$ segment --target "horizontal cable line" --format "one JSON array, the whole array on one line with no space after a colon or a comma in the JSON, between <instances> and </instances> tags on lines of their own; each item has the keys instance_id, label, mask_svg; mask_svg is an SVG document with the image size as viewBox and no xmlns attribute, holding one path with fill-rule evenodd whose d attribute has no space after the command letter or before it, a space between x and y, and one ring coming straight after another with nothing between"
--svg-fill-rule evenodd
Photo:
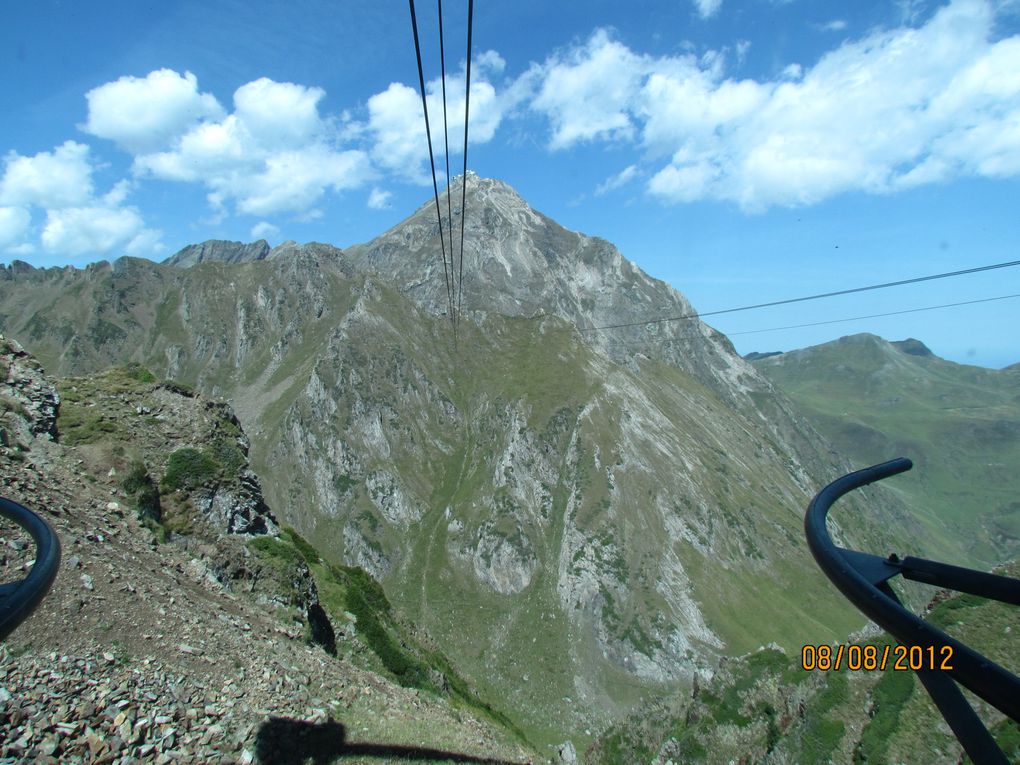
<instances>
[{"instance_id":1,"label":"horizontal cable line","mask_svg":"<svg viewBox=\"0 0 1020 765\"><path fill-rule=\"evenodd\" d=\"M832 320L822 321L764 329L735 332L723 332L727 337L809 327L875 318L942 309L946 308L990 302L1020 297L1020 294L1012 294L997 297L945 304L905 310Z\"/></svg>"},{"instance_id":2,"label":"horizontal cable line","mask_svg":"<svg viewBox=\"0 0 1020 765\"><path fill-rule=\"evenodd\" d=\"M795 303L886 288L958 276L1020 265L1020 260L955 271L848 289L758 304L701 313L695 313L676 316L656 318L578 329L582 332L586 332L651 324L700 319L708 316L719 315Z\"/></svg>"}]
</instances>

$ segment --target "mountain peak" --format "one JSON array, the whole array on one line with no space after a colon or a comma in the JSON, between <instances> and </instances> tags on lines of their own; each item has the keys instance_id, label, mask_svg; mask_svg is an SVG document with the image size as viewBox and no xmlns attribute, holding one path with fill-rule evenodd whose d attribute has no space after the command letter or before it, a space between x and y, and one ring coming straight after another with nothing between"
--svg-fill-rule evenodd
<instances>
[{"instance_id":1,"label":"mountain peak","mask_svg":"<svg viewBox=\"0 0 1020 765\"><path fill-rule=\"evenodd\" d=\"M908 338L901 341L891 341L891 345L905 354L924 357L932 357L935 355L922 341L912 338Z\"/></svg>"},{"instance_id":2,"label":"mountain peak","mask_svg":"<svg viewBox=\"0 0 1020 765\"><path fill-rule=\"evenodd\" d=\"M175 254L165 260L163 264L181 267L189 267L203 262L212 261L235 263L260 260L264 259L269 255L270 247L267 241L262 238L254 242L246 244L238 241L211 240L198 244L192 244L185 247Z\"/></svg>"}]
</instances>

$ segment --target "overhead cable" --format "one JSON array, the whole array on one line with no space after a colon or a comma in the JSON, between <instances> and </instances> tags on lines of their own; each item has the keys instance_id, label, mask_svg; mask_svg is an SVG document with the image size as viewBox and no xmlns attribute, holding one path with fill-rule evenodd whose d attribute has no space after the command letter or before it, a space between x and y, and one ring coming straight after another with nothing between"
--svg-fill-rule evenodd
<instances>
[{"instance_id":1,"label":"overhead cable","mask_svg":"<svg viewBox=\"0 0 1020 765\"><path fill-rule=\"evenodd\" d=\"M671 322L701 319L708 316L719 315L808 301L887 288L987 271L1020 265L1020 260L930 275L866 286L758 304L700 313L683 314L678 316L654 318L579 329L579 331L585 332Z\"/></svg>"},{"instance_id":2,"label":"overhead cable","mask_svg":"<svg viewBox=\"0 0 1020 765\"><path fill-rule=\"evenodd\" d=\"M448 218L448 225L449 239L451 244L450 251L450 270L452 278L454 267L453 227L451 192L450 184L451 184L449 153L445 62L445 47L443 29L443 23L442 0L438 0L438 11L442 88L443 110L444 140L444 151L446 170ZM451 288L451 306L453 306L452 297L456 290L455 283ZM454 311L454 323L456 326L456 311ZM444 256L444 268L445 266L445 254Z\"/></svg>"},{"instance_id":3,"label":"overhead cable","mask_svg":"<svg viewBox=\"0 0 1020 765\"><path fill-rule=\"evenodd\" d=\"M443 263L451 321L454 321L453 311L454 307L452 290L446 257L445 241L442 224L434 157L431 136L421 55L417 24L415 11L414 0L409 0L410 10L422 101L426 128L438 224L441 241Z\"/></svg>"},{"instance_id":4,"label":"overhead cable","mask_svg":"<svg viewBox=\"0 0 1020 765\"><path fill-rule=\"evenodd\" d=\"M468 0L467 62L466 67L464 133L462 186L460 257L457 302L457 310L459 315L462 301L463 283L463 266L465 231L465 216L468 151L469 103L472 48L473 8L473 0Z\"/></svg>"},{"instance_id":5,"label":"overhead cable","mask_svg":"<svg viewBox=\"0 0 1020 765\"><path fill-rule=\"evenodd\" d=\"M1020 297L1020 293L996 297L952 303L862 316L814 322L773 328L724 333L729 337L740 335L761 333L791 329L809 327L883 317L935 310L959 306L990 302Z\"/></svg>"}]
</instances>

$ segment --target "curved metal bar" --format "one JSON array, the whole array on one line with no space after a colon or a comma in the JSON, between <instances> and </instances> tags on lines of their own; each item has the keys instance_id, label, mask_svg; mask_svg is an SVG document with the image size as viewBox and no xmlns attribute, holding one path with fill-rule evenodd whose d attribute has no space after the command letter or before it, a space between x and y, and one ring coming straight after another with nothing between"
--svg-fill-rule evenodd
<instances>
[{"instance_id":1,"label":"curved metal bar","mask_svg":"<svg viewBox=\"0 0 1020 765\"><path fill-rule=\"evenodd\" d=\"M48 592L57 575L61 556L60 542L52 527L41 517L24 506L4 498L0 498L0 514L21 526L32 536L36 547L36 558L31 570L25 579L5 584L0 589L0 641L4 639L33 612Z\"/></svg>"},{"instance_id":2,"label":"curved metal bar","mask_svg":"<svg viewBox=\"0 0 1020 765\"><path fill-rule=\"evenodd\" d=\"M862 574L851 562L851 554L861 554L837 548L831 539L825 526L828 510L837 499L854 489L909 470L913 463L903 457L845 475L829 484L810 503L805 518L805 531L810 549L823 572L857 608L903 644L934 648L938 652L944 645L952 648L952 669L947 671L953 678L1015 721L1020 722L1020 678L908 611ZM900 560L890 555L889 565L900 565Z\"/></svg>"}]
</instances>

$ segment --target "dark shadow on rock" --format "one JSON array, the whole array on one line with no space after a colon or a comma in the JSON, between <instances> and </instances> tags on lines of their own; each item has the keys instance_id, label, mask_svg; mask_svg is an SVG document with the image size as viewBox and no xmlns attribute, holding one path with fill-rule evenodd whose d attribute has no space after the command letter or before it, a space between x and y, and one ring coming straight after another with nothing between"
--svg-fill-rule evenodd
<instances>
[{"instance_id":1,"label":"dark shadow on rock","mask_svg":"<svg viewBox=\"0 0 1020 765\"><path fill-rule=\"evenodd\" d=\"M310 626L312 641L322 647L331 656L337 656L335 633L331 623L325 611L319 603L313 603L307 610L307 619Z\"/></svg>"},{"instance_id":2,"label":"dark shadow on rock","mask_svg":"<svg viewBox=\"0 0 1020 765\"><path fill-rule=\"evenodd\" d=\"M326 765L348 757L375 757L402 760L410 762L435 760L440 762L473 763L484 765L530 765L520 763L435 749L388 744L347 742L345 726L332 720L324 723L314 723L288 718L272 717L259 728L256 740L256 755L259 765L305 765L310 761L317 765Z\"/></svg>"}]
</instances>

